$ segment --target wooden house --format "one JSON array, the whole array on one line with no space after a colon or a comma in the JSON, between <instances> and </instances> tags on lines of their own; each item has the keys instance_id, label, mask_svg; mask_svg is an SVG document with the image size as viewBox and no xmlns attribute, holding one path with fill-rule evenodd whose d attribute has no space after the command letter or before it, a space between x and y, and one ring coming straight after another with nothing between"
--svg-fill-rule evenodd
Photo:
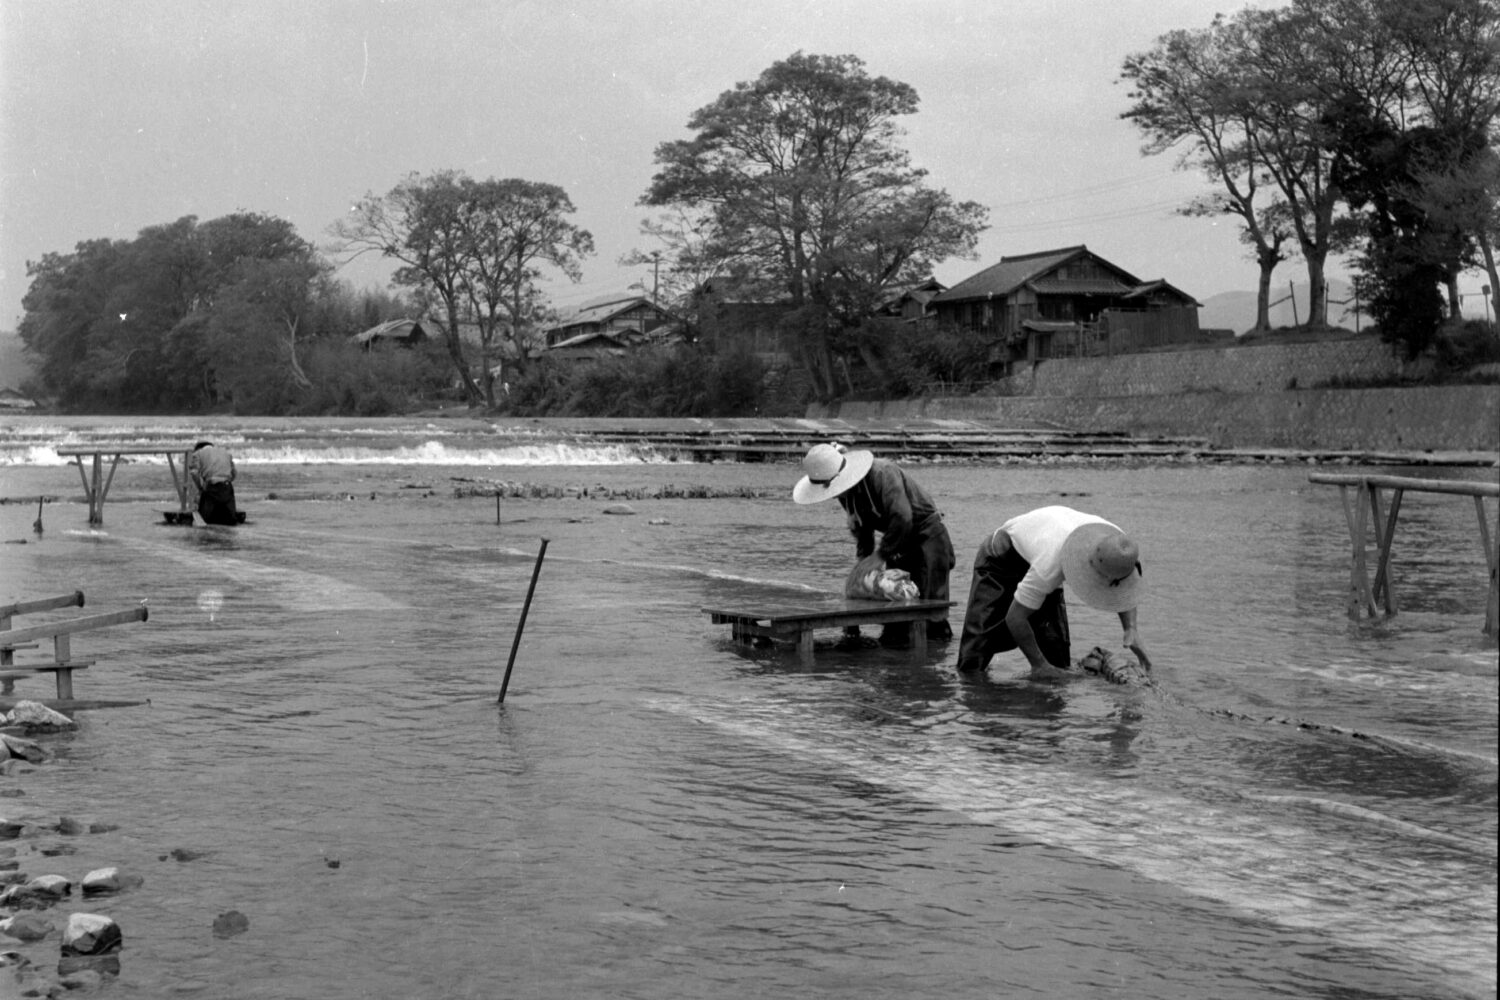
<instances>
[{"instance_id":1,"label":"wooden house","mask_svg":"<svg viewBox=\"0 0 1500 1000\"><path fill-rule=\"evenodd\" d=\"M378 346L395 345L411 348L429 338L440 339L443 335L441 328L429 320L411 319L397 319L382 323L351 336L350 340L366 351Z\"/></svg>"},{"instance_id":2,"label":"wooden house","mask_svg":"<svg viewBox=\"0 0 1500 1000\"><path fill-rule=\"evenodd\" d=\"M935 295L928 304L935 321L974 332L992 342L992 361L1002 375L1015 363L1052 357L1118 353L1199 340L1197 310L1201 303L1163 280L1143 282L1128 271L1081 246L1008 257Z\"/></svg>"},{"instance_id":3,"label":"wooden house","mask_svg":"<svg viewBox=\"0 0 1500 1000\"><path fill-rule=\"evenodd\" d=\"M560 318L558 322L544 331L545 350L550 351L565 344L577 344L578 338L588 335L604 335L626 347L642 344L663 338L670 330L679 327L673 315L644 295L616 295L607 298L592 300Z\"/></svg>"},{"instance_id":4,"label":"wooden house","mask_svg":"<svg viewBox=\"0 0 1500 1000\"><path fill-rule=\"evenodd\" d=\"M878 315L898 318L907 323L920 323L932 317L932 300L946 290L946 286L932 277L913 285L890 289L877 310Z\"/></svg>"}]
</instances>

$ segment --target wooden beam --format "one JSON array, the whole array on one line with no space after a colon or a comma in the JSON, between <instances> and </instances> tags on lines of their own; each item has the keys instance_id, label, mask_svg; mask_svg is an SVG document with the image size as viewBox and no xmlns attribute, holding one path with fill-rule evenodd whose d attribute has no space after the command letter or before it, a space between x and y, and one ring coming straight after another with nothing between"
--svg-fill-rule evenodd
<instances>
[{"instance_id":1,"label":"wooden beam","mask_svg":"<svg viewBox=\"0 0 1500 1000\"><path fill-rule=\"evenodd\" d=\"M68 621L7 631L0 636L0 644L13 646L47 638L60 639L77 632L91 630L134 621L146 621L149 616L147 606L139 606L127 610L91 616Z\"/></svg>"}]
</instances>

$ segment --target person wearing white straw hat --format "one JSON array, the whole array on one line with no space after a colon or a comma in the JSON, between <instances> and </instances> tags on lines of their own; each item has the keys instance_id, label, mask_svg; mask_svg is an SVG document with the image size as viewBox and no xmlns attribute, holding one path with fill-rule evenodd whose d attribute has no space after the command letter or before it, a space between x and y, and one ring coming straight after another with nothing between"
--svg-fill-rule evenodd
<instances>
[{"instance_id":1,"label":"person wearing white straw hat","mask_svg":"<svg viewBox=\"0 0 1500 1000\"><path fill-rule=\"evenodd\" d=\"M958 655L958 669L964 673L985 670L994 654L1018 648L1030 663L1034 676L1052 676L1071 667L1070 642L1063 584L1086 606L1117 613L1124 631L1124 644L1139 658L1141 666L1149 671L1151 663L1139 639L1136 610L1145 589L1138 545L1117 526L1097 516L1063 506L1048 506L1014 517L993 531L977 551Z\"/></svg>"},{"instance_id":2,"label":"person wearing white straw hat","mask_svg":"<svg viewBox=\"0 0 1500 1000\"><path fill-rule=\"evenodd\" d=\"M836 498L846 515L849 529L856 542L856 556L860 561L877 558L890 568L907 571L916 585L921 599L948 600L949 575L956 562L952 543L939 511L929 494L896 464L864 450L849 450L838 444L813 445L802 460L803 476L793 487L793 501L805 505ZM886 625L879 640L884 645L902 647L910 642L908 623ZM952 638L952 627L946 619L926 623L928 640L946 641ZM845 629L846 640L858 640L858 628Z\"/></svg>"}]
</instances>

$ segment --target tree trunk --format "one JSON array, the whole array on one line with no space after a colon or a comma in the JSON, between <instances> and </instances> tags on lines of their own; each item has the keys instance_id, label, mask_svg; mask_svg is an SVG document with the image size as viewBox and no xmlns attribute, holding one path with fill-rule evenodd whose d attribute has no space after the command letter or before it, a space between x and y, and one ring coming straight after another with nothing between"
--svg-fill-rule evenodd
<instances>
[{"instance_id":1,"label":"tree trunk","mask_svg":"<svg viewBox=\"0 0 1500 1000\"><path fill-rule=\"evenodd\" d=\"M1493 246L1486 232L1481 231L1478 239L1484 262L1485 271L1489 279L1488 284L1493 321L1500 323L1500 273L1497 273L1497 266Z\"/></svg>"},{"instance_id":2,"label":"tree trunk","mask_svg":"<svg viewBox=\"0 0 1500 1000\"><path fill-rule=\"evenodd\" d=\"M1262 255L1259 261L1259 271L1257 287L1256 319L1253 331L1268 331L1272 328L1269 317L1271 280L1279 258Z\"/></svg>"},{"instance_id":3,"label":"tree trunk","mask_svg":"<svg viewBox=\"0 0 1500 1000\"><path fill-rule=\"evenodd\" d=\"M1325 257L1320 254L1307 255L1304 251L1309 282L1309 295L1308 314L1305 326L1313 329L1328 326L1328 290L1325 266Z\"/></svg>"},{"instance_id":4,"label":"tree trunk","mask_svg":"<svg viewBox=\"0 0 1500 1000\"><path fill-rule=\"evenodd\" d=\"M470 406L479 405L483 400L483 396L468 369L461 342L456 304L451 294L444 295L447 318L447 325L444 332L447 349L465 392L466 398Z\"/></svg>"}]
</instances>

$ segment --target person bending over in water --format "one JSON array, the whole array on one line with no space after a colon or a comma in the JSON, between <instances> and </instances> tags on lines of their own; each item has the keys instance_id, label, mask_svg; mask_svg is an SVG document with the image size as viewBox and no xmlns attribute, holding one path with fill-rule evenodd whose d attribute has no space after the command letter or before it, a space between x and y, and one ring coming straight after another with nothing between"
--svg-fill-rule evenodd
<instances>
[{"instance_id":1,"label":"person bending over in water","mask_svg":"<svg viewBox=\"0 0 1500 1000\"><path fill-rule=\"evenodd\" d=\"M186 462L188 475L199 492L198 512L206 524L233 525L238 524L238 518L233 485L236 471L232 455L225 449L221 449L206 441L199 441L189 455Z\"/></svg>"},{"instance_id":2,"label":"person bending over in water","mask_svg":"<svg viewBox=\"0 0 1500 1000\"><path fill-rule=\"evenodd\" d=\"M941 515L929 494L893 462L875 457L870 451L844 449L841 445L821 444L811 448L801 463L805 474L793 487L793 500L799 504L811 504L837 497L856 543L856 557L862 561L876 554L888 568L905 570L916 584L920 599L948 600L950 573L955 563L954 549ZM909 623L895 623L884 627L879 641L884 645L900 647L910 643ZM946 641L952 638L951 625L944 619L926 623L928 640ZM846 641L859 641L858 627L845 628Z\"/></svg>"},{"instance_id":3,"label":"person bending over in water","mask_svg":"<svg viewBox=\"0 0 1500 1000\"><path fill-rule=\"evenodd\" d=\"M1139 658L1141 667L1150 670L1150 662L1138 635L1136 610L1145 588L1137 544L1115 525L1099 517L1062 506L1048 506L1014 517L997 528L978 549L956 664L962 673L986 670L994 653L1018 648L1031 664L1033 677L1056 677L1072 664L1066 608L1062 588L1065 581L1075 596L1094 609L1117 612L1124 631L1124 644Z\"/></svg>"}]
</instances>

